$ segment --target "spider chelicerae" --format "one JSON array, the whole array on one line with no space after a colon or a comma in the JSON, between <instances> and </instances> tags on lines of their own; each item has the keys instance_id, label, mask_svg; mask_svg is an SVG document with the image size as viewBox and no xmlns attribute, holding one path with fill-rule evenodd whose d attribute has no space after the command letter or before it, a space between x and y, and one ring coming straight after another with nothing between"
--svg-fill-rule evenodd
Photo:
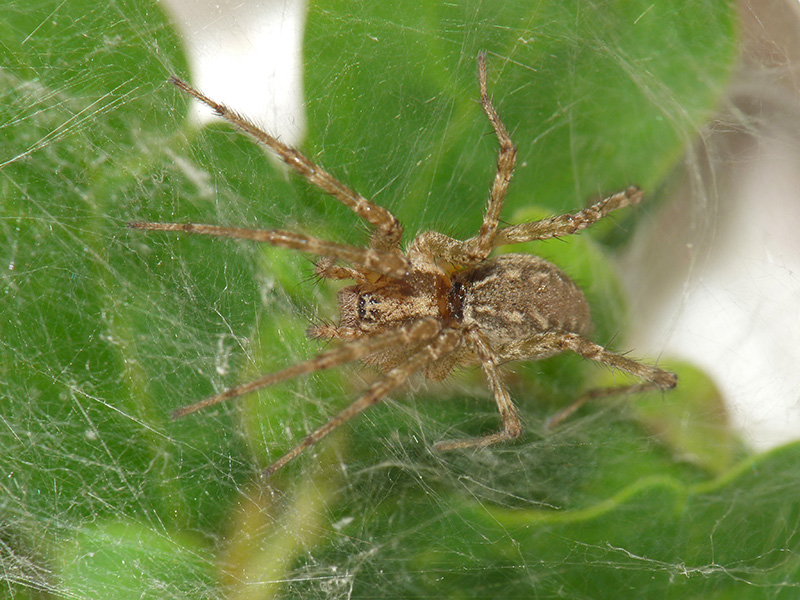
<instances>
[{"instance_id":1,"label":"spider chelicerae","mask_svg":"<svg viewBox=\"0 0 800 600\"><path fill-rule=\"evenodd\" d=\"M494 130L500 146L496 172L482 225L476 236L462 241L435 231L422 232L403 253L400 248L403 227L389 211L368 200L299 153L220 103L213 101L178 78L170 79L178 88L211 108L215 113L271 150L300 175L338 200L374 227L368 247L355 247L285 230L258 230L189 223L132 222L128 227L152 231L172 231L253 240L318 255L315 270L320 277L356 282L339 292L340 323L310 328L309 336L343 343L308 360L174 411L175 418L295 377L358 360L379 367L383 374L353 403L310 434L264 471L269 476L342 424L378 402L418 371L434 381L444 380L458 365L481 365L502 419L502 430L482 437L438 442L433 448L443 450L481 447L518 437L523 427L498 369L501 362L540 359L568 350L641 378L644 383L588 393L557 416L559 421L590 398L611 394L673 388L678 380L674 374L609 351L587 338L592 326L588 304L581 290L555 265L529 254L504 254L491 258L494 247L569 235L590 226L613 211L641 202L641 190L632 186L582 210L537 221L499 228L499 218L516 159L516 149L487 92L486 54L478 54L478 73L481 105Z\"/></svg>"}]
</instances>

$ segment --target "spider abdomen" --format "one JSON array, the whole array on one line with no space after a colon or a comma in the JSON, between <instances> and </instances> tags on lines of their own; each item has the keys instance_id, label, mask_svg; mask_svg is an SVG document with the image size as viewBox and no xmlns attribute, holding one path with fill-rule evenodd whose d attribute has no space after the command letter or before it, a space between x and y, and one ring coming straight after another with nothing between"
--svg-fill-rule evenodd
<instances>
[{"instance_id":1,"label":"spider abdomen","mask_svg":"<svg viewBox=\"0 0 800 600\"><path fill-rule=\"evenodd\" d=\"M481 331L493 348L500 353L508 345L541 333L559 331L586 335L592 328L589 306L583 293L565 273L551 263L539 257L523 254L504 254L456 274L451 289L451 305L454 317L466 328L475 328Z\"/></svg>"}]
</instances>

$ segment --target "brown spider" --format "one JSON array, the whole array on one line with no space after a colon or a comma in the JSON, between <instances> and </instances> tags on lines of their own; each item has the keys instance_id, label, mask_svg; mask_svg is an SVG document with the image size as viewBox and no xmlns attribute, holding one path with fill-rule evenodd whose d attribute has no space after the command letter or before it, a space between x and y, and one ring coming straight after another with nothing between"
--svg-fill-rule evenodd
<instances>
[{"instance_id":1,"label":"brown spider","mask_svg":"<svg viewBox=\"0 0 800 600\"><path fill-rule=\"evenodd\" d=\"M498 229L499 216L515 164L516 150L487 93L486 54L477 55L481 104L500 143L497 169L483 222L477 235L463 242L431 230L416 236L405 254L399 248L403 228L393 215L335 179L294 148L289 147L223 105L213 101L178 78L170 79L177 87L213 109L215 113L275 152L283 161L324 192L336 198L375 228L368 248L355 247L283 230L257 230L188 223L133 222L128 227L152 231L174 231L252 240L303 251L319 256L315 272L328 279L353 279L356 283L339 291L340 325L310 328L310 337L342 340L344 344L303 362L174 411L174 419L290 378L359 360L379 367L384 373L360 398L316 430L265 470L266 475L273 473L336 428L379 401L419 370L436 382L445 379L457 365L481 365L503 420L503 430L483 437L439 442L433 448L443 450L485 446L519 436L523 427L497 367L505 361L541 359L568 350L639 377L647 383L588 394L557 416L559 421L589 398L607 394L673 388L677 380L676 375L611 352L585 337L592 328L589 307L583 293L560 269L539 257L525 254L505 254L489 259L490 251L499 246L568 235L588 227L613 211L639 202L643 194L633 186L578 212Z\"/></svg>"}]
</instances>

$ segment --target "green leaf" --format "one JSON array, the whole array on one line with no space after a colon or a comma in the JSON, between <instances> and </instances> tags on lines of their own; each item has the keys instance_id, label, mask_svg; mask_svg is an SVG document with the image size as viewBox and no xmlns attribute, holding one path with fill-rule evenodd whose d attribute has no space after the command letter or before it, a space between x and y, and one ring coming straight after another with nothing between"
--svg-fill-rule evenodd
<instances>
[{"instance_id":1,"label":"green leaf","mask_svg":"<svg viewBox=\"0 0 800 600\"><path fill-rule=\"evenodd\" d=\"M132 521L119 521L90 525L77 529L58 552L59 589L71 595L88 598L153 599L182 595L193 598L211 598L215 596L214 580L209 566L210 558L208 550L201 547L197 540L181 539L177 536L167 536L157 530Z\"/></svg>"}]
</instances>

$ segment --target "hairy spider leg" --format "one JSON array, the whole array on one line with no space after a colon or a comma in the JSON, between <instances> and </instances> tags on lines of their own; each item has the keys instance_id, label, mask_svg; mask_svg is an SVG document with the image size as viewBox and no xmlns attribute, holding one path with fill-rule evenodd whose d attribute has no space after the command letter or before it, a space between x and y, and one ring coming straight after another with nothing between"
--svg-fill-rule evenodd
<instances>
[{"instance_id":1,"label":"hairy spider leg","mask_svg":"<svg viewBox=\"0 0 800 600\"><path fill-rule=\"evenodd\" d=\"M479 87L482 107L494 130L500 145L495 176L487 205L486 213L478 233L475 237L466 241L465 245L469 248L467 265L474 265L486 259L493 248L493 241L496 234L501 213L509 184L512 178L516 161L517 150L491 101L487 89L487 79L486 52L479 52L478 59Z\"/></svg>"},{"instance_id":2,"label":"hairy spider leg","mask_svg":"<svg viewBox=\"0 0 800 600\"><path fill-rule=\"evenodd\" d=\"M518 437L522 432L522 425L515 407L499 372L498 365L498 358L484 338L478 331L470 331L466 337L476 350L503 422L503 429L496 433L476 438L437 442L434 446L434 450L445 451L474 447L479 448Z\"/></svg>"},{"instance_id":3,"label":"hairy spider leg","mask_svg":"<svg viewBox=\"0 0 800 600\"><path fill-rule=\"evenodd\" d=\"M285 144L226 106L211 99L182 80L174 76L169 79L176 87L208 106L219 116L270 149L290 167L324 192L334 197L376 228L371 240L370 247L381 252L389 252L397 249L402 235L402 226L394 215L386 209L377 205L338 180L325 170L314 163L299 151Z\"/></svg>"},{"instance_id":4,"label":"hairy spider leg","mask_svg":"<svg viewBox=\"0 0 800 600\"><path fill-rule=\"evenodd\" d=\"M545 422L545 428L550 429L555 428L586 404L591 401L605 397L638 394L650 391L663 390L664 388L656 382L651 382L591 390L585 393L576 400L564 408L548 418Z\"/></svg>"},{"instance_id":5,"label":"hairy spider leg","mask_svg":"<svg viewBox=\"0 0 800 600\"><path fill-rule=\"evenodd\" d=\"M305 450L325 437L332 431L368 408L379 402L388 394L402 384L412 375L428 364L437 360L452 351L458 344L460 340L460 334L456 331L449 328L440 332L435 338L398 366L391 369L377 381L371 385L361 397L306 437L303 441L264 470L263 475L268 477L281 468Z\"/></svg>"},{"instance_id":6,"label":"hairy spider leg","mask_svg":"<svg viewBox=\"0 0 800 600\"><path fill-rule=\"evenodd\" d=\"M486 259L495 245L494 241L509 183L512 179L516 161L516 148L489 96L487 86L486 52L480 52L477 59L481 105L494 130L500 146L498 154L497 166L483 221L477 235L467 240L458 240L438 232L430 231L422 233L413 242L408 256L419 256L431 263L437 259L463 266L475 265Z\"/></svg>"},{"instance_id":7,"label":"hairy spider leg","mask_svg":"<svg viewBox=\"0 0 800 600\"><path fill-rule=\"evenodd\" d=\"M541 353L542 349L548 349L554 353L562 352L567 350L577 353L583 357L629 373L647 382L590 391L548 419L547 426L551 428L560 423L589 401L593 399L615 395L629 394L657 390L669 390L677 385L677 376L671 372L652 366L643 364L616 353L612 352L584 337L574 333L554 331L536 335L504 350L504 358L512 361L529 359L533 352Z\"/></svg>"},{"instance_id":8,"label":"hairy spider leg","mask_svg":"<svg viewBox=\"0 0 800 600\"><path fill-rule=\"evenodd\" d=\"M504 358L512 361L529 359L531 355L530 348L535 348L538 354L543 349L548 349L553 353L559 353L569 350L589 359L629 373L644 380L653 382L661 389L670 389L676 386L677 378L674 374L656 367L645 365L621 355L608 351L602 346L576 333L557 331L552 331L533 336L516 344L504 351Z\"/></svg>"},{"instance_id":9,"label":"hairy spider leg","mask_svg":"<svg viewBox=\"0 0 800 600\"><path fill-rule=\"evenodd\" d=\"M642 200L642 191L637 186L630 186L623 191L613 194L586 208L574 213L567 213L543 219L539 221L520 224L507 227L498 231L493 243L494 247L505 245L545 239L573 234L590 226L605 217L613 211L637 204Z\"/></svg>"},{"instance_id":10,"label":"hairy spider leg","mask_svg":"<svg viewBox=\"0 0 800 600\"><path fill-rule=\"evenodd\" d=\"M398 253L391 253L368 248L363 248L346 245L294 232L282 230L258 230L191 223L131 222L127 227L140 230L179 232L249 240L302 251L320 256L346 260L369 271L383 274L395 278L402 278L411 270L410 261Z\"/></svg>"},{"instance_id":11,"label":"hairy spider leg","mask_svg":"<svg viewBox=\"0 0 800 600\"><path fill-rule=\"evenodd\" d=\"M398 345L412 344L427 340L438 334L442 326L435 318L424 318L406 324L396 329L368 337L355 339L329 351L323 352L308 360L244 384L237 386L193 404L176 409L171 415L174 420L216 404L233 399L280 382L316 371L328 369L360 359L370 354Z\"/></svg>"}]
</instances>

